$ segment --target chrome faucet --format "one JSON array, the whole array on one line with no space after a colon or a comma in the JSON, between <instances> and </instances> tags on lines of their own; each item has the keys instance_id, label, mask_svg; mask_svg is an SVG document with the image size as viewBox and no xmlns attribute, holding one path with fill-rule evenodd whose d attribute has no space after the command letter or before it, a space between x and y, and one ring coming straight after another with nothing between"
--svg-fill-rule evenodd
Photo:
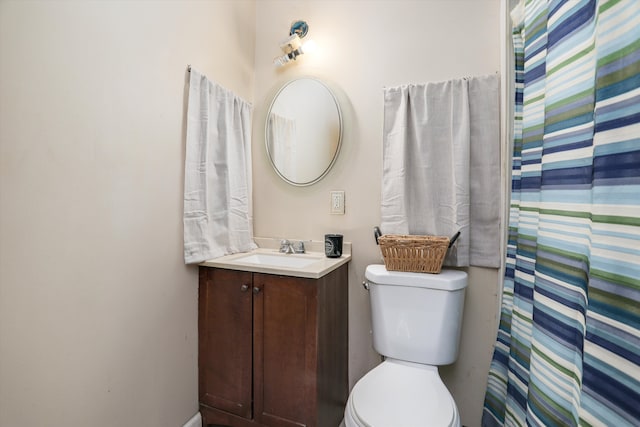
<instances>
[{"instance_id":1,"label":"chrome faucet","mask_svg":"<svg viewBox=\"0 0 640 427\"><path fill-rule=\"evenodd\" d=\"M300 254L304 254L305 252L304 242L300 241L293 243L286 239L282 239L280 243L280 247L279 252L282 253L291 254L295 253Z\"/></svg>"}]
</instances>

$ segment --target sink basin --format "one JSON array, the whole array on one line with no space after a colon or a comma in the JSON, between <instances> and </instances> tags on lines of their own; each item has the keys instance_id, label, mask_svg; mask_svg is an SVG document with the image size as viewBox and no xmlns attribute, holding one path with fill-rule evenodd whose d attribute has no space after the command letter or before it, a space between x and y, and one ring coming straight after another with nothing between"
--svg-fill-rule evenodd
<instances>
[{"instance_id":1,"label":"sink basin","mask_svg":"<svg viewBox=\"0 0 640 427\"><path fill-rule=\"evenodd\" d=\"M263 266L286 268L305 268L321 260L321 258L305 255L299 255L299 256L284 254L276 254L254 253L243 257L236 258L234 261L239 263L252 264Z\"/></svg>"},{"instance_id":2,"label":"sink basin","mask_svg":"<svg viewBox=\"0 0 640 427\"><path fill-rule=\"evenodd\" d=\"M280 239L256 238L257 248L250 252L236 253L223 256L202 262L201 266L248 272L317 279L329 274L351 260L351 243L344 243L342 256L338 258L329 258L324 255L324 241L306 241L305 245L307 252L303 254L287 254L279 252Z\"/></svg>"}]
</instances>

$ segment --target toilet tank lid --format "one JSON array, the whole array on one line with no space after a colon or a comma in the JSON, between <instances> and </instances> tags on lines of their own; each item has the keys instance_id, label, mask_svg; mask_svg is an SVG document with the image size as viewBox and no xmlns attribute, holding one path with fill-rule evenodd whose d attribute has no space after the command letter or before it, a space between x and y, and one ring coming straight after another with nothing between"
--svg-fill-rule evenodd
<instances>
[{"instance_id":1,"label":"toilet tank lid","mask_svg":"<svg viewBox=\"0 0 640 427\"><path fill-rule=\"evenodd\" d=\"M443 269L439 274L421 273L392 271L388 271L383 264L370 265L366 268L365 277L368 281L377 284L417 287L440 290L453 291L465 288L467 285L467 273L463 271Z\"/></svg>"}]
</instances>

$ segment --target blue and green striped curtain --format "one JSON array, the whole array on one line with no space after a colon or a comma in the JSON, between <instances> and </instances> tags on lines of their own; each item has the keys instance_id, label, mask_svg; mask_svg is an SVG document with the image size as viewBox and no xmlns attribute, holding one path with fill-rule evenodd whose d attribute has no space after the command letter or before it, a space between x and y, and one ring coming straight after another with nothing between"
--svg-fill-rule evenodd
<instances>
[{"instance_id":1,"label":"blue and green striped curtain","mask_svg":"<svg viewBox=\"0 0 640 427\"><path fill-rule=\"evenodd\" d=\"M527 0L520 8L522 19L514 23L515 77L514 143L509 231L500 323L490 369L482 422L482 426L640 426L640 0Z\"/></svg>"}]
</instances>

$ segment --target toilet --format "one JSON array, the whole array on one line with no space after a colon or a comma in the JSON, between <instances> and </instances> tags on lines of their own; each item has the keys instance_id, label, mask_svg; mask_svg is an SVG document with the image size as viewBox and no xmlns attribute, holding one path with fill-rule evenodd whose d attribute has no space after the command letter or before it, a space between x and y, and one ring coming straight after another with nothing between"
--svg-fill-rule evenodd
<instances>
[{"instance_id":1,"label":"toilet","mask_svg":"<svg viewBox=\"0 0 640 427\"><path fill-rule=\"evenodd\" d=\"M384 265L368 265L365 275L365 287L370 291L370 298L374 349L386 359L370 371L356 383L348 398L344 419L346 427L460 427L461 423L455 401L439 376L438 366L452 363L457 359L467 277L466 272L455 270L443 270L438 274L387 271Z\"/></svg>"}]
</instances>

